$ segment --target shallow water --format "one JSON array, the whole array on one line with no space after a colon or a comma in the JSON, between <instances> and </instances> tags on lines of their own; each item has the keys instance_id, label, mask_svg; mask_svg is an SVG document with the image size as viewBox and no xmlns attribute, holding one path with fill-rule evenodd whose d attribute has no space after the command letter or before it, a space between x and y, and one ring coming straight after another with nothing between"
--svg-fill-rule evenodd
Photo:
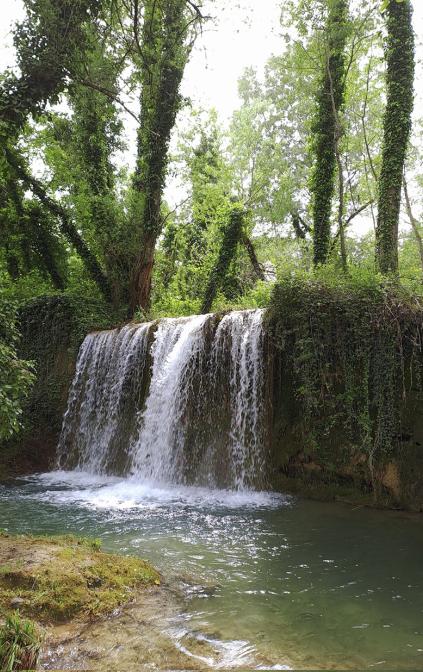
<instances>
[{"instance_id":1,"label":"shallow water","mask_svg":"<svg viewBox=\"0 0 423 672\"><path fill-rule=\"evenodd\" d=\"M69 533L102 538L104 549L142 555L161 569L165 576L182 584L187 595L179 620L173 622L171 634L177 646L198 657L198 646L190 648L190 641L206 642L208 653L199 659L205 667L256 669L308 669L319 668L423 670L423 600L422 523L418 517L303 501L267 493L214 491L203 488L160 487L125 479L99 477L76 472L54 472L0 487L0 526L12 532Z\"/></svg>"}]
</instances>

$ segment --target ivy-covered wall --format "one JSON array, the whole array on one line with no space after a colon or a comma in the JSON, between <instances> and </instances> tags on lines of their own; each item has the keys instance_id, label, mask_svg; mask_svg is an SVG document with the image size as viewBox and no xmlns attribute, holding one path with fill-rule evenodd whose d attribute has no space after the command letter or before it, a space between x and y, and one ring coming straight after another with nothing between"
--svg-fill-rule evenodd
<instances>
[{"instance_id":1,"label":"ivy-covered wall","mask_svg":"<svg viewBox=\"0 0 423 672\"><path fill-rule=\"evenodd\" d=\"M35 364L36 380L24 407L24 430L12 440L0 446L0 477L45 470L51 466L53 461L70 384L74 375L77 352L84 337L90 330L110 328L112 320L108 308L102 303L64 296L53 295L39 297L23 305L19 314L19 325L22 336L19 355Z\"/></svg>"},{"instance_id":2,"label":"ivy-covered wall","mask_svg":"<svg viewBox=\"0 0 423 672\"><path fill-rule=\"evenodd\" d=\"M295 490L322 498L344 497L368 503L423 510L423 405L422 366L423 308L419 299L387 285L350 285L346 282L333 286L320 282L295 278L286 281L275 289L266 321L272 353L273 409L273 481L277 488Z\"/></svg>"}]
</instances>

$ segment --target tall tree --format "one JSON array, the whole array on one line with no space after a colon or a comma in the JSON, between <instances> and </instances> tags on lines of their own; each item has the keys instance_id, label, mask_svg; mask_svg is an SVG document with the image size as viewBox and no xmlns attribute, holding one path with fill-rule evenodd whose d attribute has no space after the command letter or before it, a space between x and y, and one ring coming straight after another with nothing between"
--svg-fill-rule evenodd
<instances>
[{"instance_id":1,"label":"tall tree","mask_svg":"<svg viewBox=\"0 0 423 672\"><path fill-rule=\"evenodd\" d=\"M15 39L21 76L9 72L3 79L0 89L0 133L3 139L3 160L14 171L16 180L33 194L58 223L63 234L83 261L88 272L106 299L132 315L139 306L147 310L150 300L151 278L156 242L162 228L161 199L165 179L170 136L181 101L179 90L185 67L202 18L201 4L185 0L118 0L24 0L28 18L17 27ZM44 111L47 103L57 103L61 95L66 96L73 115L64 114L56 125L50 121L50 133L43 157L53 174L49 181L31 177L29 160L22 156L24 147L15 141L26 132L29 116L46 126ZM138 141L135 173L131 188L123 193L122 184L116 185L116 171L111 158L118 147L122 124L118 112L119 108L136 119ZM140 99L140 115L129 108L128 102L134 91ZM36 125L34 134L40 147L40 125Z\"/></svg>"},{"instance_id":2,"label":"tall tree","mask_svg":"<svg viewBox=\"0 0 423 672\"><path fill-rule=\"evenodd\" d=\"M135 229L139 237L139 249L132 273L130 307L133 312L139 307L147 311L150 306L152 275L156 242L162 229L161 202L166 174L168 147L171 133L181 102L179 90L183 74L193 43L191 31L192 21L188 16L186 0L146 0L144 8L143 41L144 46L141 67L141 118L137 136L137 161L133 184L134 193L132 215Z\"/></svg>"},{"instance_id":3,"label":"tall tree","mask_svg":"<svg viewBox=\"0 0 423 672\"><path fill-rule=\"evenodd\" d=\"M211 309L215 298L218 292L225 280L231 263L235 256L238 244L242 240L245 212L242 204L234 204L230 214L230 218L225 230L218 256L216 262L211 271L207 284L202 304L201 311L202 314L208 313Z\"/></svg>"},{"instance_id":4,"label":"tall tree","mask_svg":"<svg viewBox=\"0 0 423 672\"><path fill-rule=\"evenodd\" d=\"M414 35L412 25L412 9L410 0L385 0L383 7L386 13L387 38L386 51L387 71L386 75L387 101L384 119L384 132L381 170L379 184L378 213L376 233L376 259L378 267L383 274L394 273L398 271L398 231L404 166L412 123L415 60L414 51Z\"/></svg>"},{"instance_id":5,"label":"tall tree","mask_svg":"<svg viewBox=\"0 0 423 672\"><path fill-rule=\"evenodd\" d=\"M338 159L339 153L338 148L342 130L339 120L339 112L344 104L345 84L345 52L348 30L348 0L328 0L328 9L325 35L326 41L323 56L323 73L317 97L316 119L313 128L313 138L315 161L312 183L314 239L314 264L326 263L330 248L330 231L332 200L334 195L336 166L341 170Z\"/></svg>"}]
</instances>

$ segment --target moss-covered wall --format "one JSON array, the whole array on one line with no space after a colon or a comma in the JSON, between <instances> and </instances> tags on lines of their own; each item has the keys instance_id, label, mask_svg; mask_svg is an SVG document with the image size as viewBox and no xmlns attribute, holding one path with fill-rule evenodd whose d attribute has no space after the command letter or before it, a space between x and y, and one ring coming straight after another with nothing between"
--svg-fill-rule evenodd
<instances>
[{"instance_id":1,"label":"moss-covered wall","mask_svg":"<svg viewBox=\"0 0 423 672\"><path fill-rule=\"evenodd\" d=\"M104 304L82 299L55 295L39 297L22 306L19 315L20 330L22 334L20 345L20 356L34 362L37 377L31 393L24 406L24 430L15 438L0 447L0 477L4 478L8 476L45 470L51 466L54 457L69 388L74 374L76 359L79 347L86 334L91 330L109 328L113 319Z\"/></svg>"},{"instance_id":2,"label":"moss-covered wall","mask_svg":"<svg viewBox=\"0 0 423 672\"><path fill-rule=\"evenodd\" d=\"M423 309L418 298L406 295L395 288L375 284L371 286L330 286L317 282L302 282L295 279L276 288L267 318L267 327L272 355L272 486L322 498L344 498L369 504L423 510L423 400L422 375Z\"/></svg>"}]
</instances>

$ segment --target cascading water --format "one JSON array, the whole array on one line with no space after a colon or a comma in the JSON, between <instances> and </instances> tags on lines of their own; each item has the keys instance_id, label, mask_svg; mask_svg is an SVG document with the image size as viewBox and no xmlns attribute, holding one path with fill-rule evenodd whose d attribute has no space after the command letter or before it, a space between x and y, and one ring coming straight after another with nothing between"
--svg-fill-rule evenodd
<instances>
[{"instance_id":1,"label":"cascading water","mask_svg":"<svg viewBox=\"0 0 423 672\"><path fill-rule=\"evenodd\" d=\"M130 475L139 480L243 489L264 486L267 446L265 341L263 327L263 310L230 312L222 318L212 315L167 319L147 324L127 326L120 330L90 334L81 346L58 449L58 463L61 468L76 468L94 473Z\"/></svg>"},{"instance_id":2,"label":"cascading water","mask_svg":"<svg viewBox=\"0 0 423 672\"><path fill-rule=\"evenodd\" d=\"M76 371L68 399L68 406L64 418L58 450L58 461L60 466L77 466L93 473L106 473L125 469L129 460L127 450L132 435L136 430L136 414L142 401L142 391L146 366L148 336L150 324L127 326L120 330L92 333L86 337L80 349L76 367Z\"/></svg>"},{"instance_id":3,"label":"cascading water","mask_svg":"<svg viewBox=\"0 0 423 672\"><path fill-rule=\"evenodd\" d=\"M184 458L185 438L185 422L184 417L187 412L187 405L194 402L190 395L197 357L204 347L204 336L202 328L209 316L201 316L180 320L165 319L159 323L151 353L153 358L152 377L149 391L144 410L140 419L140 433L132 449L133 457L132 471L135 475L155 480L174 482L179 479Z\"/></svg>"}]
</instances>

